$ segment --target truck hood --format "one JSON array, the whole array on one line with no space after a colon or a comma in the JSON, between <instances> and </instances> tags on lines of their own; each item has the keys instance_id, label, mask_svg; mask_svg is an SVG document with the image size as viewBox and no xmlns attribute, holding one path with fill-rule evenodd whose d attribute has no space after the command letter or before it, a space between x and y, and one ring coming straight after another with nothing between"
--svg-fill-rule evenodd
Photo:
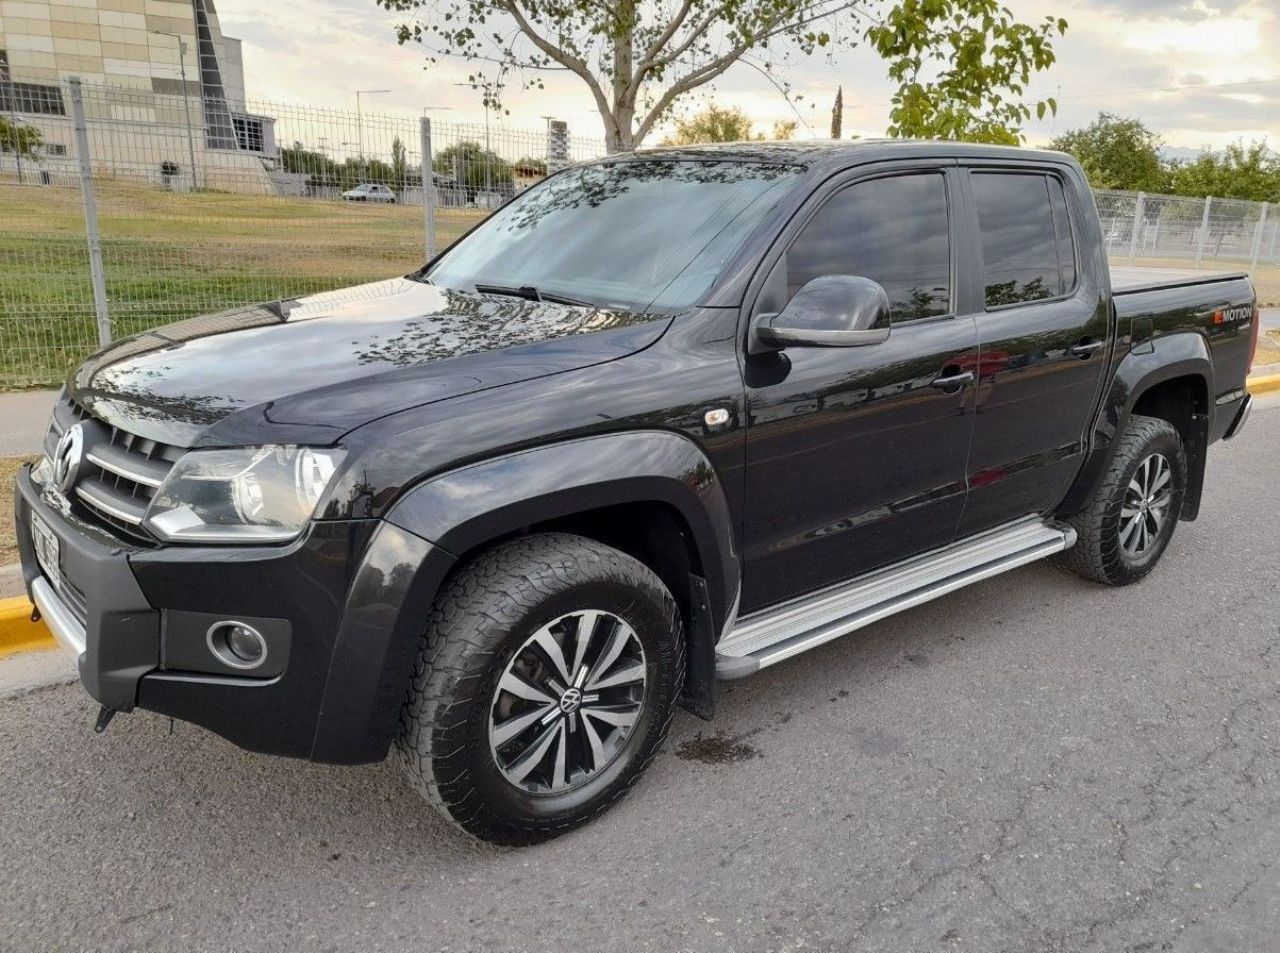
<instances>
[{"instance_id":1,"label":"truck hood","mask_svg":"<svg viewBox=\"0 0 1280 953\"><path fill-rule=\"evenodd\" d=\"M248 443L327 443L376 417L482 389L580 368L625 356L656 342L671 321L666 317L452 291L411 279L400 278L198 317L124 339L99 352L73 374L69 396L94 415L141 437L181 446L212 446Z\"/></svg>"}]
</instances>

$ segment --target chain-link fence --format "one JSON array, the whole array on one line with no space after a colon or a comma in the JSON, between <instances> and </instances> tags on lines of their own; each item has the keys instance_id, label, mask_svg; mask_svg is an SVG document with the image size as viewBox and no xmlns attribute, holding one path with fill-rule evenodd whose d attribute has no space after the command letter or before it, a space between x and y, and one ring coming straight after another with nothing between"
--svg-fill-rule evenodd
<instances>
[{"instance_id":1,"label":"chain-link fence","mask_svg":"<svg viewBox=\"0 0 1280 953\"><path fill-rule=\"evenodd\" d=\"M1104 190L1095 192L1108 252L1113 260L1151 261L1244 263L1252 266L1280 264L1280 207L1268 203L1218 198L1199 198Z\"/></svg>"},{"instance_id":2,"label":"chain-link fence","mask_svg":"<svg viewBox=\"0 0 1280 953\"><path fill-rule=\"evenodd\" d=\"M48 87L40 102L0 103L25 107L8 122L38 132L38 144L0 150L0 388L55 383L108 335L118 337L181 318L280 297L289 297L402 274L419 267L430 248L442 248L504 201L565 163L604 155L604 142L571 135L562 122L527 132L494 123L470 125L375 113L252 101L239 104L202 97L194 81L185 95L69 82ZM91 247L100 247L101 279L97 295ZM424 187L423 149L428 140L432 159ZM83 128L77 131L77 101L82 106ZM86 197L96 208L92 219L86 213Z\"/></svg>"}]
</instances>

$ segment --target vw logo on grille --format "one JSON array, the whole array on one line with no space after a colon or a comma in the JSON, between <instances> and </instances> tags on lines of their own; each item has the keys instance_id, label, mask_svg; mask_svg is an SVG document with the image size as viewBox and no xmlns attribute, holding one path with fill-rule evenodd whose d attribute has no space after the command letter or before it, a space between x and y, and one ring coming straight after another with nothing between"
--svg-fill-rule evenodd
<instances>
[{"instance_id":1,"label":"vw logo on grille","mask_svg":"<svg viewBox=\"0 0 1280 953\"><path fill-rule=\"evenodd\" d=\"M63 494L69 494L75 484L83 458L84 450L84 429L82 424L75 424L65 431L57 444L52 462L54 483Z\"/></svg>"}]
</instances>

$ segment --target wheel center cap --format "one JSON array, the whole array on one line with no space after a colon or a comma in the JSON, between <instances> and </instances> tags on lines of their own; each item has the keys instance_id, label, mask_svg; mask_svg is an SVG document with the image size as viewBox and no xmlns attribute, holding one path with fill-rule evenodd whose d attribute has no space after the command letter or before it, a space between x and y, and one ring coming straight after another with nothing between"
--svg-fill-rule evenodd
<instances>
[{"instance_id":1,"label":"wheel center cap","mask_svg":"<svg viewBox=\"0 0 1280 953\"><path fill-rule=\"evenodd\" d=\"M581 690L575 687L569 687L559 700L559 706L562 712L566 714L571 714L579 708L582 701L582 694Z\"/></svg>"}]
</instances>

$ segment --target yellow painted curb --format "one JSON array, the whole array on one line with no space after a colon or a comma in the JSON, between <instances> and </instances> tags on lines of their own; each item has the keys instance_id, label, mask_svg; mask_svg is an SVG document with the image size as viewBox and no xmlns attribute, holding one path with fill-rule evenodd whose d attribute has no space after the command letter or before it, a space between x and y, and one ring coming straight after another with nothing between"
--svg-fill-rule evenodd
<instances>
[{"instance_id":1,"label":"yellow painted curb","mask_svg":"<svg viewBox=\"0 0 1280 953\"><path fill-rule=\"evenodd\" d=\"M24 597L0 600L0 657L25 651L55 648L57 644L44 622L31 623L32 604Z\"/></svg>"},{"instance_id":2,"label":"yellow painted curb","mask_svg":"<svg viewBox=\"0 0 1280 953\"><path fill-rule=\"evenodd\" d=\"M1255 395L1273 392L1280 389L1280 374L1272 375L1247 378L1247 387L1250 394Z\"/></svg>"}]
</instances>

